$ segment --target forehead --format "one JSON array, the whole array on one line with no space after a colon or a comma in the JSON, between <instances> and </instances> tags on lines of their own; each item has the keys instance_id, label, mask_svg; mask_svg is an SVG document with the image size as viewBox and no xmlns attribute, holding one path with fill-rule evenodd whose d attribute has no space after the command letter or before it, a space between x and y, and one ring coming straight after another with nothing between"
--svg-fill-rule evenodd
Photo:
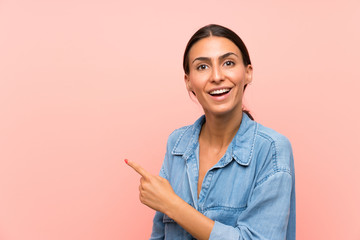
<instances>
[{"instance_id":1,"label":"forehead","mask_svg":"<svg viewBox=\"0 0 360 240\"><path fill-rule=\"evenodd\" d=\"M194 59L198 57L201 57L216 58L223 55L224 54L230 52L234 53L238 56L240 57L241 53L238 47L230 40L223 37L211 36L200 40L193 45L189 52L189 58L190 62Z\"/></svg>"}]
</instances>

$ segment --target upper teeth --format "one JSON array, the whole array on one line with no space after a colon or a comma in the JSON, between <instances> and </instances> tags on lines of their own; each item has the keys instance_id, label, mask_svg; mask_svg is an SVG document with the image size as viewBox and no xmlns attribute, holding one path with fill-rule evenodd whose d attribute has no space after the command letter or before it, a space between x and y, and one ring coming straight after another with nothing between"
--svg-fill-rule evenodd
<instances>
[{"instance_id":1,"label":"upper teeth","mask_svg":"<svg viewBox=\"0 0 360 240\"><path fill-rule=\"evenodd\" d=\"M217 89L219 90L214 90L209 93L211 94L220 94L230 91L230 89Z\"/></svg>"}]
</instances>

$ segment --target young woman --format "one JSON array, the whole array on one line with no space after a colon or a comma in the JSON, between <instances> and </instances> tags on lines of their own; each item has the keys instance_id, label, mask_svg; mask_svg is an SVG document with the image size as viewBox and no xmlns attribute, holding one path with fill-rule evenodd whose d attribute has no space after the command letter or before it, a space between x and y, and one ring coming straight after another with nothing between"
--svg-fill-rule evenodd
<instances>
[{"instance_id":1,"label":"young woman","mask_svg":"<svg viewBox=\"0 0 360 240\"><path fill-rule=\"evenodd\" d=\"M140 194L140 201L156 211L151 239L168 239L172 240L183 239L267 239L271 240L286 239L291 240L295 239L295 185L293 156L291 146L287 138L274 131L255 122L247 111L243 110L242 100L246 86L251 83L253 70L247 49L241 39L230 29L217 25L208 25L198 30L189 41L185 50L183 64L187 90L196 97L203 109L205 114L192 125L177 129L169 136L166 155L159 176L153 176L136 163L124 160L141 175Z\"/></svg>"}]
</instances>

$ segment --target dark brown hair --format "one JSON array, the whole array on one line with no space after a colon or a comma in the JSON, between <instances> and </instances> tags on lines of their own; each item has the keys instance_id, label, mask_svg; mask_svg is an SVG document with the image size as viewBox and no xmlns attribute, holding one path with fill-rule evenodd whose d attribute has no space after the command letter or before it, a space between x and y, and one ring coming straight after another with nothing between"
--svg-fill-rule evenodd
<instances>
[{"instance_id":1,"label":"dark brown hair","mask_svg":"<svg viewBox=\"0 0 360 240\"><path fill-rule=\"evenodd\" d=\"M223 37L228 39L234 43L239 49L241 53L244 65L247 66L251 63L250 57L247 49L245 45L241 39L236 33L229 29L225 27L218 25L214 24L210 24L205 26L201 28L191 37L186 46L183 58L183 67L185 74L189 74L190 69L189 66L189 60L188 55L190 50L195 43L202 39L212 36ZM253 121L254 119L249 111L243 108L243 112L245 112ZM244 87L244 91L246 89L247 83Z\"/></svg>"}]
</instances>

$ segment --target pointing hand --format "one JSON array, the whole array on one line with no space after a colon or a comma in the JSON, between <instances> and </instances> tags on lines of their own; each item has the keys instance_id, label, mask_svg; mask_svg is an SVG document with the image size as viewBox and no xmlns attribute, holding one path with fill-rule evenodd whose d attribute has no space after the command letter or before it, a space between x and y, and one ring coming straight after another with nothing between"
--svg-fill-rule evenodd
<instances>
[{"instance_id":1,"label":"pointing hand","mask_svg":"<svg viewBox=\"0 0 360 240\"><path fill-rule=\"evenodd\" d=\"M166 179L159 176L152 175L143 168L138 164L129 160L125 159L125 162L141 176L140 180L139 193L140 191L139 197L140 201L144 204L153 209L164 213L169 209L171 204L174 202L174 198L178 197L173 190L170 184Z\"/></svg>"}]
</instances>

